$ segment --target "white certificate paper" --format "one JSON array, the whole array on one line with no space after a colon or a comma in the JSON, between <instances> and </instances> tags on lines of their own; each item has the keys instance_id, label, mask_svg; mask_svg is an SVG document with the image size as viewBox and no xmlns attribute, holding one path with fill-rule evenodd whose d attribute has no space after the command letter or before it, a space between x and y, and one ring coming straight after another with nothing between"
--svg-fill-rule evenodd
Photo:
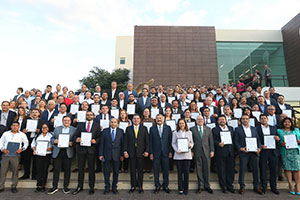
<instances>
[{"instance_id":1,"label":"white certificate paper","mask_svg":"<svg viewBox=\"0 0 300 200\"><path fill-rule=\"evenodd\" d=\"M69 147L70 135L68 134L59 134L58 139L58 147L61 148L67 148Z\"/></svg>"},{"instance_id":2,"label":"white certificate paper","mask_svg":"<svg viewBox=\"0 0 300 200\"><path fill-rule=\"evenodd\" d=\"M175 119L177 125L178 120L182 117L181 116L180 114L172 114L172 118Z\"/></svg>"},{"instance_id":3,"label":"white certificate paper","mask_svg":"<svg viewBox=\"0 0 300 200\"><path fill-rule=\"evenodd\" d=\"M237 128L238 126L238 120L228 120L228 125L234 128Z\"/></svg>"},{"instance_id":4,"label":"white certificate paper","mask_svg":"<svg viewBox=\"0 0 300 200\"><path fill-rule=\"evenodd\" d=\"M225 145L232 144L232 140L231 133L228 131L222 131L224 132L220 132L221 142L225 143L223 144Z\"/></svg>"},{"instance_id":5,"label":"white certificate paper","mask_svg":"<svg viewBox=\"0 0 300 200\"><path fill-rule=\"evenodd\" d=\"M48 145L49 142L47 141L37 141L36 151L37 155L42 156L46 156Z\"/></svg>"},{"instance_id":6,"label":"white certificate paper","mask_svg":"<svg viewBox=\"0 0 300 200\"><path fill-rule=\"evenodd\" d=\"M182 152L187 152L189 151L188 146L188 138L178 138L177 141L178 150Z\"/></svg>"},{"instance_id":7,"label":"white certificate paper","mask_svg":"<svg viewBox=\"0 0 300 200\"><path fill-rule=\"evenodd\" d=\"M79 105L73 104L71 104L70 111L71 114L74 115L78 112L79 108Z\"/></svg>"},{"instance_id":8,"label":"white certificate paper","mask_svg":"<svg viewBox=\"0 0 300 200\"><path fill-rule=\"evenodd\" d=\"M81 146L85 146L89 147L91 146L92 134L93 133L87 132L82 132L81 135L81 140L80 144Z\"/></svg>"},{"instance_id":9,"label":"white certificate paper","mask_svg":"<svg viewBox=\"0 0 300 200\"><path fill-rule=\"evenodd\" d=\"M26 128L28 131L29 132L36 132L38 121L39 120L35 120L29 119L27 121Z\"/></svg>"},{"instance_id":10,"label":"white certificate paper","mask_svg":"<svg viewBox=\"0 0 300 200\"><path fill-rule=\"evenodd\" d=\"M175 100L175 97L168 97L168 103L172 104L172 101Z\"/></svg>"},{"instance_id":11,"label":"white certificate paper","mask_svg":"<svg viewBox=\"0 0 300 200\"><path fill-rule=\"evenodd\" d=\"M261 112L259 111L252 111L253 116L259 121L259 119Z\"/></svg>"},{"instance_id":12,"label":"white certificate paper","mask_svg":"<svg viewBox=\"0 0 300 200\"><path fill-rule=\"evenodd\" d=\"M291 134L292 135L284 135L284 140L286 144L285 147L286 145L286 149L291 149L298 148L297 139L295 135Z\"/></svg>"},{"instance_id":13,"label":"white certificate paper","mask_svg":"<svg viewBox=\"0 0 300 200\"><path fill-rule=\"evenodd\" d=\"M86 120L86 111L78 111L77 116L78 123L79 122L85 122Z\"/></svg>"},{"instance_id":14,"label":"white certificate paper","mask_svg":"<svg viewBox=\"0 0 300 200\"><path fill-rule=\"evenodd\" d=\"M151 108L151 118L155 119L157 114L159 114L159 109L157 108Z\"/></svg>"},{"instance_id":15,"label":"white certificate paper","mask_svg":"<svg viewBox=\"0 0 300 200\"><path fill-rule=\"evenodd\" d=\"M206 124L206 126L212 129L216 127L216 124L214 123L208 123L210 124Z\"/></svg>"},{"instance_id":16,"label":"white certificate paper","mask_svg":"<svg viewBox=\"0 0 300 200\"><path fill-rule=\"evenodd\" d=\"M252 152L257 152L257 138L249 137L250 138L245 138L246 140L246 147L247 151Z\"/></svg>"},{"instance_id":17,"label":"white certificate paper","mask_svg":"<svg viewBox=\"0 0 300 200\"><path fill-rule=\"evenodd\" d=\"M149 133L150 133L150 129L153 125L152 122L143 122L143 126L145 126L147 128L148 132Z\"/></svg>"},{"instance_id":18,"label":"white certificate paper","mask_svg":"<svg viewBox=\"0 0 300 200\"><path fill-rule=\"evenodd\" d=\"M235 108L237 109L233 109L235 119L236 118L241 118L242 114L242 109L240 108Z\"/></svg>"},{"instance_id":19,"label":"white certificate paper","mask_svg":"<svg viewBox=\"0 0 300 200\"><path fill-rule=\"evenodd\" d=\"M102 127L104 129L109 127L109 120L107 120L101 119L100 122L100 124Z\"/></svg>"},{"instance_id":20,"label":"white certificate paper","mask_svg":"<svg viewBox=\"0 0 300 200\"><path fill-rule=\"evenodd\" d=\"M199 102L198 101L197 106L200 112L200 108L203 107L204 103L203 105L203 102Z\"/></svg>"},{"instance_id":21,"label":"white certificate paper","mask_svg":"<svg viewBox=\"0 0 300 200\"><path fill-rule=\"evenodd\" d=\"M183 112L187 109L188 109L188 106L181 106L181 108Z\"/></svg>"},{"instance_id":22,"label":"white certificate paper","mask_svg":"<svg viewBox=\"0 0 300 200\"><path fill-rule=\"evenodd\" d=\"M189 129L195 126L196 125L195 122L187 122L188 129Z\"/></svg>"},{"instance_id":23,"label":"white certificate paper","mask_svg":"<svg viewBox=\"0 0 300 200\"><path fill-rule=\"evenodd\" d=\"M63 116L54 116L54 127L62 126L64 124L62 122Z\"/></svg>"},{"instance_id":24,"label":"white certificate paper","mask_svg":"<svg viewBox=\"0 0 300 200\"><path fill-rule=\"evenodd\" d=\"M111 112L111 114L114 118L118 119L119 117L119 110L117 109L112 109Z\"/></svg>"},{"instance_id":25,"label":"white certificate paper","mask_svg":"<svg viewBox=\"0 0 300 200\"><path fill-rule=\"evenodd\" d=\"M135 104L127 104L127 111L128 115L134 115L135 113Z\"/></svg>"},{"instance_id":26,"label":"white certificate paper","mask_svg":"<svg viewBox=\"0 0 300 200\"><path fill-rule=\"evenodd\" d=\"M255 127L255 118L250 118L249 125Z\"/></svg>"},{"instance_id":27,"label":"white certificate paper","mask_svg":"<svg viewBox=\"0 0 300 200\"><path fill-rule=\"evenodd\" d=\"M276 142L274 136L275 135L271 135L269 136L264 136L264 144L266 147L266 149L276 149Z\"/></svg>"},{"instance_id":28,"label":"white certificate paper","mask_svg":"<svg viewBox=\"0 0 300 200\"><path fill-rule=\"evenodd\" d=\"M292 110L282 110L282 113L285 114L290 118L292 117Z\"/></svg>"},{"instance_id":29,"label":"white certificate paper","mask_svg":"<svg viewBox=\"0 0 300 200\"><path fill-rule=\"evenodd\" d=\"M199 113L197 112L192 112L191 114L191 118L195 119L196 120L199 115Z\"/></svg>"},{"instance_id":30,"label":"white certificate paper","mask_svg":"<svg viewBox=\"0 0 300 200\"><path fill-rule=\"evenodd\" d=\"M193 99L194 101L194 94L187 94L187 98L192 101Z\"/></svg>"},{"instance_id":31,"label":"white certificate paper","mask_svg":"<svg viewBox=\"0 0 300 200\"><path fill-rule=\"evenodd\" d=\"M91 110L95 115L95 116L99 114L100 106L101 105L91 105Z\"/></svg>"},{"instance_id":32,"label":"white certificate paper","mask_svg":"<svg viewBox=\"0 0 300 200\"><path fill-rule=\"evenodd\" d=\"M174 131L176 130L176 120L167 120L166 123L169 127L170 125L171 130Z\"/></svg>"},{"instance_id":33,"label":"white certificate paper","mask_svg":"<svg viewBox=\"0 0 300 200\"><path fill-rule=\"evenodd\" d=\"M127 126L128 128L128 122L121 122L119 123L119 127L121 130L122 128L125 133Z\"/></svg>"}]
</instances>

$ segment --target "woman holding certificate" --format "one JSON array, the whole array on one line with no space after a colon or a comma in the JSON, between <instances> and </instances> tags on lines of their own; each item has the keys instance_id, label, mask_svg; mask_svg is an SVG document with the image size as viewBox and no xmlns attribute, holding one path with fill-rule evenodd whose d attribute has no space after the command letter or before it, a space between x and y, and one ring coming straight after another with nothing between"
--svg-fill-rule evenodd
<instances>
[{"instance_id":1,"label":"woman holding certificate","mask_svg":"<svg viewBox=\"0 0 300 200\"><path fill-rule=\"evenodd\" d=\"M31 147L33 151L33 154L36 155L36 162L37 170L36 174L37 184L36 192L45 192L45 187L47 182L48 172L48 168L51 160L52 148L51 141L52 135L49 131L49 129L48 124L44 123L42 126L41 130L42 132L37 135L33 140L31 144Z\"/></svg>"},{"instance_id":2,"label":"woman holding certificate","mask_svg":"<svg viewBox=\"0 0 300 200\"><path fill-rule=\"evenodd\" d=\"M175 152L174 155L174 159L176 162L177 169L178 175L178 190L179 194L183 194L187 195L188 193L189 175L190 163L192 159L192 155L191 150L192 149L194 144L193 140L192 133L188 128L186 121L183 119L179 119L176 131L173 133L172 140L172 146Z\"/></svg>"},{"instance_id":3,"label":"woman holding certificate","mask_svg":"<svg viewBox=\"0 0 300 200\"><path fill-rule=\"evenodd\" d=\"M280 152L282 156L283 168L289 184L289 190L290 194L295 194L300 195L300 133L298 128L294 128L293 120L290 118L285 118L282 122L283 129L278 129L278 133L280 138L281 147L280 148ZM296 183L296 192L294 186L292 182L292 177L293 175Z\"/></svg>"}]
</instances>

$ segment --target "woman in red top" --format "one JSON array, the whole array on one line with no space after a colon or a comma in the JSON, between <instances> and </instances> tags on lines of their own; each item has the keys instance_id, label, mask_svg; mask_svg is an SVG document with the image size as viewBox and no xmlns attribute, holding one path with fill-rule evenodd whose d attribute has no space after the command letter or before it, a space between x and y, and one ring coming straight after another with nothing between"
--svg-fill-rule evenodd
<instances>
[{"instance_id":1,"label":"woman in red top","mask_svg":"<svg viewBox=\"0 0 300 200\"><path fill-rule=\"evenodd\" d=\"M74 92L70 90L68 94L68 97L65 98L64 101L67 105L67 106L73 103L73 100Z\"/></svg>"}]
</instances>

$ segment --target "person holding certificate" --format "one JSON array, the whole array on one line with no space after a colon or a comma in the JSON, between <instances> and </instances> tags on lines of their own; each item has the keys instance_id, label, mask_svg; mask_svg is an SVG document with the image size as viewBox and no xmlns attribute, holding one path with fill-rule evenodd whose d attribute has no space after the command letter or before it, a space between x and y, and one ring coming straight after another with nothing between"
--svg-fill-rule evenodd
<instances>
[{"instance_id":1,"label":"person holding certificate","mask_svg":"<svg viewBox=\"0 0 300 200\"><path fill-rule=\"evenodd\" d=\"M212 129L213 139L214 137L215 157L218 177L220 186L223 193L227 193L227 190L232 193L236 193L233 186L234 178L234 168L235 164L234 159L235 158L234 153L234 146L233 141L234 135L234 131L232 127L226 125L227 121L225 115L219 115L217 123L219 125Z\"/></svg>"},{"instance_id":2,"label":"person holding certificate","mask_svg":"<svg viewBox=\"0 0 300 200\"><path fill-rule=\"evenodd\" d=\"M136 187L138 185L139 189L139 193L143 193L143 178L144 158L149 156L149 139L148 132L146 127L140 124L141 120L139 115L135 114L133 117L133 125L126 128L125 134L124 137L124 156L125 158L129 158L130 164L130 172L131 188L128 193L132 193L135 191ZM137 185L136 183L136 173L138 176L138 183Z\"/></svg>"},{"instance_id":3,"label":"person holding certificate","mask_svg":"<svg viewBox=\"0 0 300 200\"><path fill-rule=\"evenodd\" d=\"M280 154L282 155L283 169L285 170L285 174L287 178L289 186L289 190L290 194L295 194L300 195L300 134L299 129L294 127L293 119L289 118L285 118L282 122L283 129L278 129L278 135L279 133L281 147L280 148ZM292 179L292 177L294 177L296 185L296 192Z\"/></svg>"},{"instance_id":4,"label":"person holding certificate","mask_svg":"<svg viewBox=\"0 0 300 200\"><path fill-rule=\"evenodd\" d=\"M115 194L119 193L118 192L117 188L118 180L119 173L120 161L123 161L123 141L124 133L123 129L118 128L118 121L115 117L110 120L110 127L104 129L102 134L101 137L99 148L99 160L103 161L104 168L103 173L104 171L105 186L104 195L108 194L110 190L110 179L111 167L113 172L112 191Z\"/></svg>"},{"instance_id":5,"label":"person holding certificate","mask_svg":"<svg viewBox=\"0 0 300 200\"><path fill-rule=\"evenodd\" d=\"M11 165L12 175L12 181L11 190L12 194L17 192L16 186L17 188L18 180L18 168L20 157L20 153L28 148L28 140L25 134L24 133L19 131L19 129L20 125L18 121L14 121L11 126L11 130L9 131L4 132L0 140L0 149L3 154L2 156L1 165L1 171L0 192L4 191L4 186L7 174L9 167L9 165Z\"/></svg>"},{"instance_id":6,"label":"person holding certificate","mask_svg":"<svg viewBox=\"0 0 300 200\"><path fill-rule=\"evenodd\" d=\"M259 154L261 150L261 146L259 137L256 128L252 126L250 126L249 121L250 123L250 118L248 114L243 114L241 118L241 123L243 124L235 129L235 133L234 142L239 152L240 165L239 174L239 180L240 188L239 193L243 195L245 192L245 186L246 186L244 182L245 171L247 167L247 164L249 161L252 167L253 181L253 190L257 193L263 195L262 191L259 187L259 175L258 166ZM248 146L247 147L246 142L248 138L252 139L256 139L255 144L251 143L252 145L253 146Z\"/></svg>"},{"instance_id":7,"label":"person holding certificate","mask_svg":"<svg viewBox=\"0 0 300 200\"><path fill-rule=\"evenodd\" d=\"M279 191L277 189L277 180L276 182L277 174L277 169L279 153L278 149L276 147L279 142L280 139L277 132L277 128L274 126L270 126L269 124L267 115L261 113L260 118L260 125L256 127L261 143L262 147L262 151L261 151L259 160L260 172L260 179L262 188L262 192L265 193L267 188L267 168L269 168L270 172L270 181L271 191L275 194L279 195Z\"/></svg>"},{"instance_id":8,"label":"person holding certificate","mask_svg":"<svg viewBox=\"0 0 300 200\"><path fill-rule=\"evenodd\" d=\"M191 149L193 148L194 144L193 139L192 132L188 130L187 122L183 119L179 119L176 130L177 131L173 132L172 139L172 146L175 152L173 157L176 162L178 179L178 192L181 196L183 194L188 195L189 175L190 163L192 159L192 154Z\"/></svg>"},{"instance_id":9,"label":"person holding certificate","mask_svg":"<svg viewBox=\"0 0 300 200\"><path fill-rule=\"evenodd\" d=\"M127 112L128 113L128 117L131 121L132 119L134 114L137 114L135 113L142 115L142 112L140 106L135 101L135 96L133 94L129 94L129 95L128 103L124 106L124 108Z\"/></svg>"},{"instance_id":10,"label":"person holding certificate","mask_svg":"<svg viewBox=\"0 0 300 200\"><path fill-rule=\"evenodd\" d=\"M73 119L72 122L72 126L77 127L77 126L80 121L80 119L82 116L79 115L82 115L83 112L77 112L74 117L75 118L70 118ZM81 103L81 107L80 111L85 111L86 113L89 109L89 105L88 102L84 101ZM84 118L86 115L87 114L83 115Z\"/></svg>"},{"instance_id":11,"label":"person holding certificate","mask_svg":"<svg viewBox=\"0 0 300 200\"><path fill-rule=\"evenodd\" d=\"M151 114L151 118L156 119L156 115L159 114L163 114L163 110L160 106L158 101L158 97L157 96L153 96L151 99L151 106L149 108Z\"/></svg>"},{"instance_id":12,"label":"person holding certificate","mask_svg":"<svg viewBox=\"0 0 300 200\"><path fill-rule=\"evenodd\" d=\"M197 118L196 122L196 126L195 126L190 129L192 133L194 145L192 149L194 156L195 163L198 182L198 189L197 189L196 193L200 193L204 190L205 190L210 193L214 193L210 187L209 178L210 180L210 170L211 160L214 156L214 144L212 132L210 128L204 125L204 119L200 114Z\"/></svg>"},{"instance_id":13,"label":"person holding certificate","mask_svg":"<svg viewBox=\"0 0 300 200\"><path fill-rule=\"evenodd\" d=\"M97 152L97 144L99 144L100 138L100 124L94 121L94 113L91 111L86 111L86 122L80 122L77 127L75 135L76 141L76 149L78 165L78 185L76 189L72 193L73 195L77 194L83 190L83 188L86 160L88 165L89 181L89 188L90 186L89 194L94 194L95 178L95 159Z\"/></svg>"},{"instance_id":14,"label":"person holding certificate","mask_svg":"<svg viewBox=\"0 0 300 200\"><path fill-rule=\"evenodd\" d=\"M58 190L58 186L59 176L62 164L64 165L64 177L63 192L66 194L71 192L68 188L71 173L71 162L74 155L74 150L73 145L75 136L76 128L74 128L71 124L71 118L68 116L64 116L63 119L63 126L55 127L53 136L51 139L51 143L53 146L53 152L52 156L54 163L53 180L52 184L53 186L48 192L48 194L53 194L57 192Z\"/></svg>"},{"instance_id":15,"label":"person holding certificate","mask_svg":"<svg viewBox=\"0 0 300 200\"><path fill-rule=\"evenodd\" d=\"M153 162L154 176L155 188L154 193L157 194L161 188L161 185L159 181L159 175L160 167L162 168L163 176L163 183L162 185L163 189L166 193L170 193L170 191L168 187L169 183L169 158L172 158L172 148L171 144L172 140L172 133L171 129L168 125L164 124L164 117L161 113L156 116L156 125L155 125L150 128L149 145L150 160L154 161Z\"/></svg>"},{"instance_id":16,"label":"person holding certificate","mask_svg":"<svg viewBox=\"0 0 300 200\"><path fill-rule=\"evenodd\" d=\"M41 126L41 132L38 133L33 140L31 144L31 147L33 151L33 153L36 157L36 171L37 187L35 191L38 192L45 192L45 187L47 182L48 172L49 165L51 161L52 147L51 141L52 135L49 131L49 127L47 123L43 123Z\"/></svg>"}]
</instances>

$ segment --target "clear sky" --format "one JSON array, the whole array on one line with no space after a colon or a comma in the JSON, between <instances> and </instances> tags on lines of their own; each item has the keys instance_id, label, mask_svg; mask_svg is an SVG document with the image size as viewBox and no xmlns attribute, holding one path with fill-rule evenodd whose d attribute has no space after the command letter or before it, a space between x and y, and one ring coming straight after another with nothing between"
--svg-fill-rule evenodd
<instances>
[{"instance_id":1,"label":"clear sky","mask_svg":"<svg viewBox=\"0 0 300 200\"><path fill-rule=\"evenodd\" d=\"M199 0L0 0L0 65L1 69L0 90L0 101L12 98L15 93L17 87L21 86L25 89L38 88L43 90L48 83L54 86L59 83L63 86L67 86L74 91L80 87L78 80L87 75L92 66L99 66L110 71L114 70L115 38L119 35L133 35L134 25L173 25L214 26L218 29L279 29L300 12L300 0L211 0L207 1Z\"/></svg>"}]
</instances>

